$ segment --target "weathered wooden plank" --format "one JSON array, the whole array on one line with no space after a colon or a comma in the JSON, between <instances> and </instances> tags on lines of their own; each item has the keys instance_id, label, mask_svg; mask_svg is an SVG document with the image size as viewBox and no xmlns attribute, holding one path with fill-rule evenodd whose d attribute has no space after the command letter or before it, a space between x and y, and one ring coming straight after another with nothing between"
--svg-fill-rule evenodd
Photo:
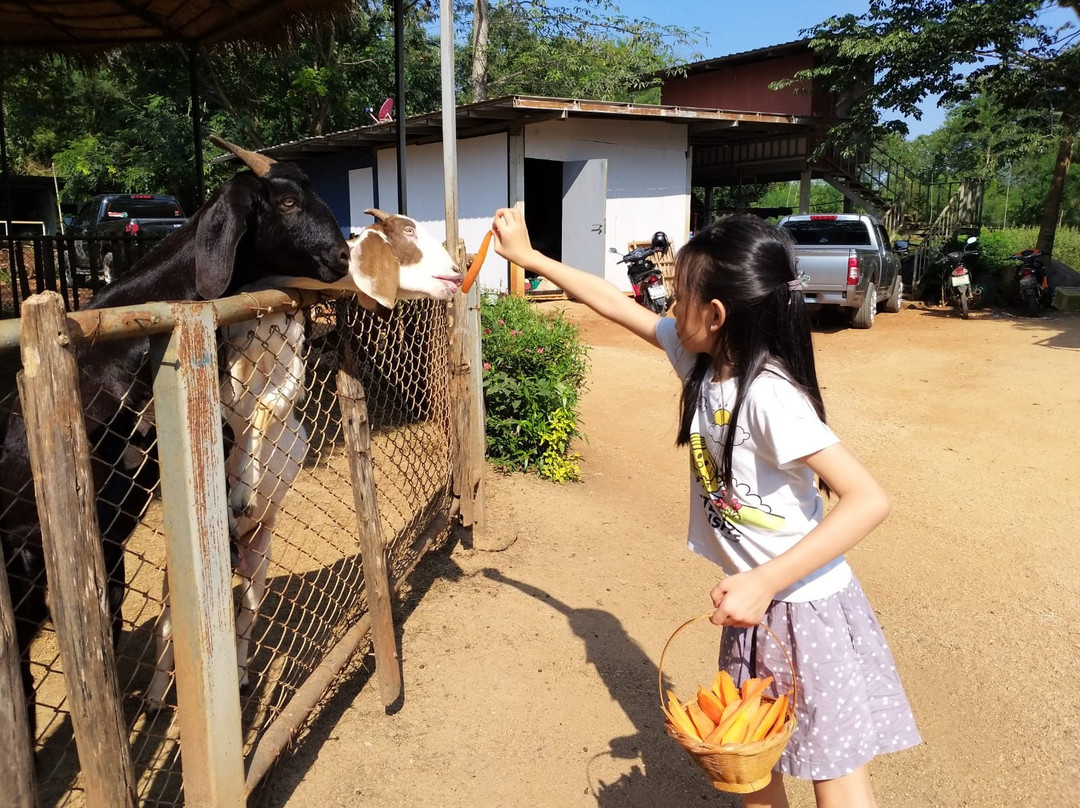
<instances>
[{"instance_id":1,"label":"weathered wooden plank","mask_svg":"<svg viewBox=\"0 0 1080 808\"><path fill-rule=\"evenodd\" d=\"M480 287L474 284L467 295L456 294L452 302L450 341L452 427L454 431L454 494L460 499L461 525L473 528L474 538L484 530L484 505L485 497L483 476L486 448L485 421L482 389L482 351L480 331Z\"/></svg>"},{"instance_id":2,"label":"weathered wooden plank","mask_svg":"<svg viewBox=\"0 0 1080 808\"><path fill-rule=\"evenodd\" d=\"M50 607L67 684L68 703L83 776L87 804L97 806L135 806L136 793L126 727L122 716L106 593L106 576L100 536L96 522L95 497L76 364L67 332L63 299L53 291L27 298L22 308L21 341L23 370L19 382L50 591Z\"/></svg>"},{"instance_id":3,"label":"weathered wooden plank","mask_svg":"<svg viewBox=\"0 0 1080 808\"><path fill-rule=\"evenodd\" d=\"M245 805L241 719L227 517L226 486L218 377L216 325L212 303L173 304L174 329L171 334L151 340L164 524L167 537L167 571L172 623L178 712L186 805L211 808L238 808Z\"/></svg>"},{"instance_id":4,"label":"weathered wooden plank","mask_svg":"<svg viewBox=\"0 0 1080 808\"><path fill-rule=\"evenodd\" d=\"M370 424L364 387L357 377L356 353L350 346L346 351L337 376L338 399L342 414L342 426L347 448L364 573L364 578L380 694L385 707L390 709L402 696L401 664L393 621L391 590L388 572L385 542L381 524L370 444Z\"/></svg>"},{"instance_id":5,"label":"weathered wooden plank","mask_svg":"<svg viewBox=\"0 0 1080 808\"><path fill-rule=\"evenodd\" d=\"M37 794L34 757L28 721L25 695L22 687L13 608L2 549L0 547L0 751L0 783L4 783L5 805L11 808L32 808L37 805Z\"/></svg>"}]
</instances>

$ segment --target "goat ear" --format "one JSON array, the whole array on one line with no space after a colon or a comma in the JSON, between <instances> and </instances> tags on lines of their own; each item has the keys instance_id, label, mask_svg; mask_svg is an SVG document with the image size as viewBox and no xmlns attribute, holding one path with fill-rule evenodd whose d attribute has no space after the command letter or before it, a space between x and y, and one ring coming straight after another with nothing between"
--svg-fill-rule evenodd
<instances>
[{"instance_id":1,"label":"goat ear","mask_svg":"<svg viewBox=\"0 0 1080 808\"><path fill-rule=\"evenodd\" d=\"M350 241L350 275L357 288L365 295L390 312L394 307L399 293L400 265L391 245L378 224L363 230L360 235Z\"/></svg>"},{"instance_id":2,"label":"goat ear","mask_svg":"<svg viewBox=\"0 0 1080 808\"><path fill-rule=\"evenodd\" d=\"M228 183L201 212L196 231L195 244L196 288L201 299L209 300L220 297L228 287L232 277L238 243L246 231L248 214L253 204L252 196L237 184Z\"/></svg>"}]
</instances>

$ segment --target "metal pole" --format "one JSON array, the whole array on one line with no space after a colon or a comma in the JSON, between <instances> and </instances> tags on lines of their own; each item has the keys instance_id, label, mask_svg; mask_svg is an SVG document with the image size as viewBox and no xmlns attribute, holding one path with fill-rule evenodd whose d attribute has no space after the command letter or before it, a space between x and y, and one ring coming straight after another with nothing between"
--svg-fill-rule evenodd
<instances>
[{"instance_id":1,"label":"metal pole","mask_svg":"<svg viewBox=\"0 0 1080 808\"><path fill-rule=\"evenodd\" d=\"M198 69L198 48L196 44L188 47L189 78L194 154L195 188L195 198L196 208L201 207L204 201L204 173L202 143L201 100L199 94Z\"/></svg>"},{"instance_id":2,"label":"metal pole","mask_svg":"<svg viewBox=\"0 0 1080 808\"><path fill-rule=\"evenodd\" d=\"M407 215L406 170L405 89L404 68L404 21L403 0L394 0L395 62L395 105L397 109L397 164L398 214Z\"/></svg>"},{"instance_id":3,"label":"metal pole","mask_svg":"<svg viewBox=\"0 0 1080 808\"><path fill-rule=\"evenodd\" d=\"M445 232L447 249L453 254L456 250L459 238L458 225L458 198L456 112L453 18L453 0L441 0L440 11L440 49L441 63L443 168L444 174Z\"/></svg>"}]
</instances>

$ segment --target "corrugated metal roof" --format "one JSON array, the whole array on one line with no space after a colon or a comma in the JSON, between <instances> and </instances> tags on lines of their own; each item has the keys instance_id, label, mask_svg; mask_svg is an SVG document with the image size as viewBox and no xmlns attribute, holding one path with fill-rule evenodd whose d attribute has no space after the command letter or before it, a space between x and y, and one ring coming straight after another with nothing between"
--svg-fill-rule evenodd
<instances>
[{"instance_id":1,"label":"corrugated metal roof","mask_svg":"<svg viewBox=\"0 0 1080 808\"><path fill-rule=\"evenodd\" d=\"M515 95L457 107L456 125L458 138L470 138L503 131L515 126L542 121L569 118L657 120L689 126L692 132L740 132L787 131L810 124L809 119L793 115L731 110ZM364 146L374 148L396 145L398 121L390 121L275 145L261 151L279 159L292 159ZM407 143L412 144L440 141L442 136L442 114L437 112L412 116L405 121ZM229 155L215 161L222 162L233 158Z\"/></svg>"},{"instance_id":2,"label":"corrugated metal roof","mask_svg":"<svg viewBox=\"0 0 1080 808\"><path fill-rule=\"evenodd\" d=\"M288 38L290 32L312 20L347 14L352 4L346 0L154 0L150 2L132 2L128 0L1 0L0 5L0 46L17 46L72 53L92 54L130 43L182 42L210 45L239 40L266 42L280 42Z\"/></svg>"}]
</instances>

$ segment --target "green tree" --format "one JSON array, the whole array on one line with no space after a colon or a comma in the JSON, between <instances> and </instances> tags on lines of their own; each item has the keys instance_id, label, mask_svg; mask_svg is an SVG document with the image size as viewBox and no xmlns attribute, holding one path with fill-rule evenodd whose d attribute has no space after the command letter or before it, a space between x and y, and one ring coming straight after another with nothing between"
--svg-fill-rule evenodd
<instances>
[{"instance_id":1,"label":"green tree","mask_svg":"<svg viewBox=\"0 0 1080 808\"><path fill-rule=\"evenodd\" d=\"M833 130L832 138L849 143L888 132L906 132L900 117L920 117L919 105L927 96L939 95L945 105L967 101L986 94L1020 119L1035 115L1057 141L1057 159L1044 201L1044 214L1037 246L1048 253L1052 251L1055 230L1080 120L1080 57L1075 26L1059 33L1039 24L1038 11L1046 4L1038 0L871 0L866 14L832 17L812 29L811 47L825 58L822 65L801 75L813 78L817 86L850 98L850 117Z\"/></svg>"},{"instance_id":2,"label":"green tree","mask_svg":"<svg viewBox=\"0 0 1080 808\"><path fill-rule=\"evenodd\" d=\"M694 43L697 31L624 17L613 0L581 0L575 3L558 3L545 0L474 0L458 3L458 19L469 20L469 44L460 56L459 83L467 100L480 101L492 96L516 93L609 100L629 100L632 92L650 85L644 76L675 63L674 45Z\"/></svg>"}]
</instances>

